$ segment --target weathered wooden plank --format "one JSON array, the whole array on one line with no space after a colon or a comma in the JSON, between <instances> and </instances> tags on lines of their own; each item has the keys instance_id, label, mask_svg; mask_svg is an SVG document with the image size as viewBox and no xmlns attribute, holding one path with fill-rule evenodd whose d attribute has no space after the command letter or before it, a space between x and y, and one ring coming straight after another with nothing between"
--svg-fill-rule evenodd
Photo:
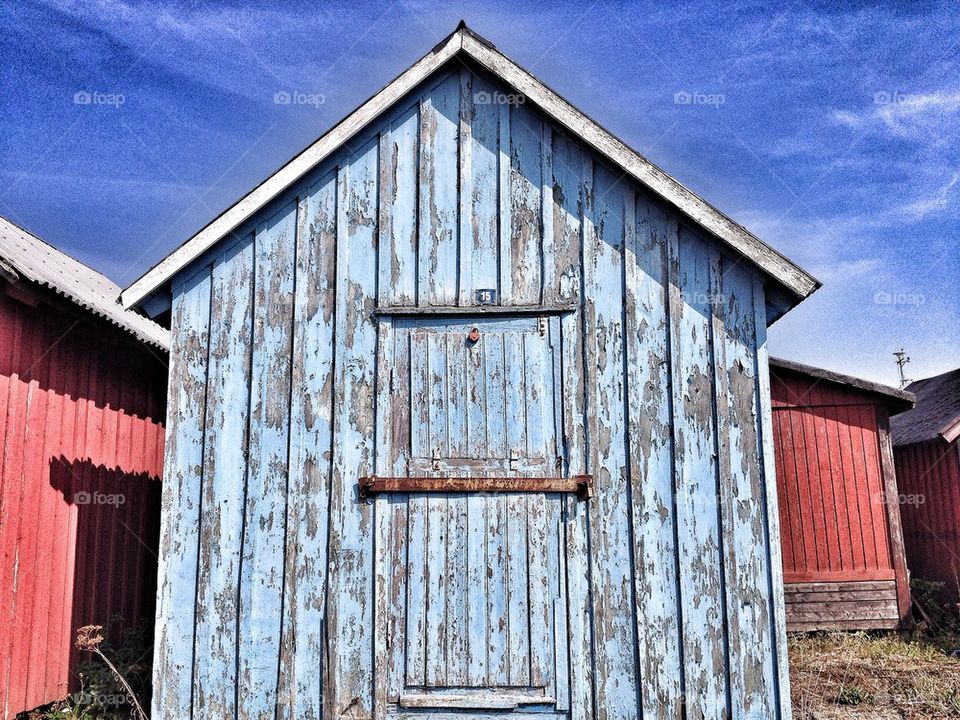
<instances>
[{"instance_id":1,"label":"weathered wooden plank","mask_svg":"<svg viewBox=\"0 0 960 720\"><path fill-rule=\"evenodd\" d=\"M448 458L464 458L468 456L467 439L467 418L466 359L467 343L465 334L456 332L446 332L446 349L448 361L446 382L448 399L447 406Z\"/></svg>"},{"instance_id":2,"label":"weathered wooden plank","mask_svg":"<svg viewBox=\"0 0 960 720\"><path fill-rule=\"evenodd\" d=\"M522 358L524 376L523 393L526 404L524 415L527 429L526 457L550 459L550 437L553 431L554 417L547 415L548 400L545 395L553 392L553 386L545 383L547 375L546 359L543 352L546 341L541 338L528 334L523 337ZM545 317L542 322L547 322Z\"/></svg>"},{"instance_id":3,"label":"weathered wooden plank","mask_svg":"<svg viewBox=\"0 0 960 720\"><path fill-rule=\"evenodd\" d=\"M257 718L275 711L278 685L286 532L291 371L294 277L296 257L297 205L288 202L257 229L254 239L255 284L254 289L253 349L251 364L249 456L244 526L251 530L244 533L240 568L237 713L239 718Z\"/></svg>"},{"instance_id":4,"label":"weathered wooden plank","mask_svg":"<svg viewBox=\"0 0 960 720\"><path fill-rule=\"evenodd\" d=\"M788 605L786 612L787 622L808 622L820 619L828 619L834 621L850 621L860 619L875 620L888 618L896 621L898 617L896 600L881 601L825 602L816 604L810 603Z\"/></svg>"},{"instance_id":5,"label":"weathered wooden plank","mask_svg":"<svg viewBox=\"0 0 960 720\"><path fill-rule=\"evenodd\" d=\"M508 501L506 495L495 495L488 500L487 511L488 534L486 563L488 580L487 585L487 683L496 686L505 686L510 684L509 677L510 650L508 640L508 593L507 538L508 531L507 510Z\"/></svg>"},{"instance_id":6,"label":"weathered wooden plank","mask_svg":"<svg viewBox=\"0 0 960 720\"><path fill-rule=\"evenodd\" d=\"M790 582L785 583L784 588L785 593L798 592L804 593L817 592L838 593L852 590L873 592L890 591L894 586L892 579L888 581L860 581L838 582L822 582L818 581L794 583Z\"/></svg>"},{"instance_id":7,"label":"weathered wooden plank","mask_svg":"<svg viewBox=\"0 0 960 720\"><path fill-rule=\"evenodd\" d=\"M376 268L377 246L375 230L377 187L377 142L359 148L339 170L338 182L335 335L334 448L329 551L330 555L328 613L330 653L329 682L325 689L325 714L335 717L348 711L362 717L372 714L372 665L370 658L373 624L373 531L371 506L360 501L356 479L370 473L373 467L374 377L377 337L376 329L369 319L376 295Z\"/></svg>"},{"instance_id":8,"label":"weathered wooden plank","mask_svg":"<svg viewBox=\"0 0 960 720\"><path fill-rule=\"evenodd\" d=\"M792 572L784 573L785 580L790 583L803 582L835 582L858 581L881 581L894 579L896 574L891 567L877 570L812 571L808 572Z\"/></svg>"},{"instance_id":9,"label":"weathered wooden plank","mask_svg":"<svg viewBox=\"0 0 960 720\"><path fill-rule=\"evenodd\" d=\"M427 650L426 645L427 623L427 522L428 500L424 495L411 495L408 504L407 556L407 616L405 644L407 648L406 657L406 682L412 686L421 686L425 684L425 677Z\"/></svg>"},{"instance_id":10,"label":"weathered wooden plank","mask_svg":"<svg viewBox=\"0 0 960 720\"><path fill-rule=\"evenodd\" d=\"M553 680L552 618L554 611L549 572L556 570L556 566L548 566L547 505L559 502L555 495L549 501L544 494L537 493L527 496L527 564L529 607L530 684L535 687L547 687Z\"/></svg>"},{"instance_id":11,"label":"weathered wooden plank","mask_svg":"<svg viewBox=\"0 0 960 720\"><path fill-rule=\"evenodd\" d=\"M378 293L380 305L411 306L416 304L418 263L417 254L417 220L419 107L415 105L392 122L380 139L380 197L378 201L379 219L379 272Z\"/></svg>"},{"instance_id":12,"label":"weathered wooden plank","mask_svg":"<svg viewBox=\"0 0 960 720\"><path fill-rule=\"evenodd\" d=\"M758 387L756 399L758 432L760 440L760 472L766 531L763 543L767 547L770 582L767 594L772 608L771 619L771 637L773 637L775 685L768 689L778 700L778 717L787 720L792 718L783 592L783 579L776 478L775 471L770 396L769 357L767 345L765 289L760 279L753 279L753 299L756 340L755 369Z\"/></svg>"},{"instance_id":13,"label":"weathered wooden plank","mask_svg":"<svg viewBox=\"0 0 960 720\"><path fill-rule=\"evenodd\" d=\"M503 334L504 352L504 369L506 408L505 424L506 428L506 447L508 456L514 454L519 457L527 457L528 437L530 430L526 415L526 394L524 390L525 367L524 362L524 334L517 332L508 332Z\"/></svg>"},{"instance_id":14,"label":"weathered wooden plank","mask_svg":"<svg viewBox=\"0 0 960 720\"><path fill-rule=\"evenodd\" d=\"M456 494L449 497L447 503L447 528L445 541L447 550L446 577L446 591L447 605L445 622L447 626L447 642L446 675L447 683L452 686L462 686L468 683L467 658L468 636L466 609L469 590L467 584L467 522L468 498L462 494Z\"/></svg>"},{"instance_id":15,"label":"weathered wooden plank","mask_svg":"<svg viewBox=\"0 0 960 720\"><path fill-rule=\"evenodd\" d=\"M542 199L542 122L534 112L521 105L509 104L511 117L510 126L511 139L510 154L510 187L511 231L509 247L511 254L510 272L511 276L510 294L503 298L504 304L518 305L537 302L541 297L541 255L543 234L541 225L542 219L541 203Z\"/></svg>"},{"instance_id":16,"label":"weathered wooden plank","mask_svg":"<svg viewBox=\"0 0 960 720\"><path fill-rule=\"evenodd\" d=\"M592 634L591 566L589 550L589 505L567 498L564 504L564 517L566 521L566 581L568 598L570 710L571 720L589 720L594 717ZM565 391L562 396L563 410L563 468L566 473L585 473L589 470L586 433L586 398L587 388L584 363L587 332L584 313L561 316L561 372ZM556 177L554 183L555 225L562 217L566 249L562 254L564 271L558 273L561 291L566 288L570 297L580 298L582 284L582 248L588 202L592 194L592 161L577 152L563 164L555 142L554 170ZM555 233L555 244L559 244L560 234ZM559 246L554 254L561 257Z\"/></svg>"},{"instance_id":17,"label":"weathered wooden plank","mask_svg":"<svg viewBox=\"0 0 960 720\"><path fill-rule=\"evenodd\" d=\"M797 622L791 621L786 625L789 632L812 632L828 630L841 630L845 631L864 630L890 630L895 629L897 625L894 619L888 618L884 619L831 620L822 619L818 620ZM782 716L787 714L782 712Z\"/></svg>"},{"instance_id":18,"label":"weathered wooden plank","mask_svg":"<svg viewBox=\"0 0 960 720\"><path fill-rule=\"evenodd\" d=\"M635 717L639 712L638 680L636 676L636 624L632 613L622 608L634 608L630 490L627 478L628 468L626 448L627 424L625 394L625 343L623 325L623 265L625 202L634 198L612 174L598 164L594 174L594 196L588 210L584 234L584 317L589 336L587 372L588 401L590 469L595 479L595 494L591 506L591 531L593 619L598 718Z\"/></svg>"},{"instance_id":19,"label":"weathered wooden plank","mask_svg":"<svg viewBox=\"0 0 960 720\"><path fill-rule=\"evenodd\" d=\"M442 695L432 694L406 694L401 696L399 706L405 708L455 708L472 710L483 709L506 710L529 705L549 704L555 702L553 698L520 693L495 692L497 693L446 693Z\"/></svg>"},{"instance_id":20,"label":"weathered wooden plank","mask_svg":"<svg viewBox=\"0 0 960 720\"><path fill-rule=\"evenodd\" d=\"M379 571L392 576L388 600L389 616L386 621L386 637L384 642L386 646L388 667L385 673L381 672L377 679L382 686L386 682L386 701L395 702L405 684L407 652L407 621L410 610L407 605L408 591L408 568L409 518L412 499L408 494L392 498L389 534L383 542L390 548L385 560L389 566ZM390 395L386 408L378 408L378 412L387 413L393 430L388 446L390 458L383 457L384 451L378 451L377 466L387 465L396 474L404 472L409 456L410 419L411 415L409 385L397 379L410 376L410 334L408 328L397 328L391 322L390 333L393 349L393 363L389 372L379 374L379 382L389 385ZM380 415L380 422L384 422L384 416ZM379 705L376 712L382 712Z\"/></svg>"},{"instance_id":21,"label":"weathered wooden plank","mask_svg":"<svg viewBox=\"0 0 960 720\"><path fill-rule=\"evenodd\" d=\"M499 289L499 262L498 239L499 205L498 187L499 161L499 129L500 106L492 101L495 88L487 79L463 71L472 79L464 107L469 118L469 142L466 146L469 162L462 175L465 183L460 192L466 195L467 219L469 223L464 239L462 253L469 263L469 278L461 278L461 297L471 304L476 303L472 293L479 289Z\"/></svg>"},{"instance_id":22,"label":"weathered wooden plank","mask_svg":"<svg viewBox=\"0 0 960 720\"><path fill-rule=\"evenodd\" d=\"M509 684L513 686L526 686L530 684L530 632L527 540L528 530L528 497L524 494L508 494L506 504L506 535L504 543L506 552L508 663Z\"/></svg>"},{"instance_id":23,"label":"weathered wooden plank","mask_svg":"<svg viewBox=\"0 0 960 720\"><path fill-rule=\"evenodd\" d=\"M466 575L467 588L466 611L467 653L466 664L467 685L482 686L488 683L487 659L488 615L487 609L488 575L486 558L488 527L488 508L495 503L496 499L474 494L467 499L467 530Z\"/></svg>"},{"instance_id":24,"label":"weathered wooden plank","mask_svg":"<svg viewBox=\"0 0 960 720\"><path fill-rule=\"evenodd\" d=\"M713 251L681 226L676 256L670 258L671 272L670 304L673 387L673 399L678 545L680 560L680 581L686 712L696 717L721 718L727 710L727 662L724 638L723 581L717 497L717 471L714 414L714 384L710 332L710 262Z\"/></svg>"},{"instance_id":25,"label":"weathered wooden plank","mask_svg":"<svg viewBox=\"0 0 960 720\"><path fill-rule=\"evenodd\" d=\"M854 590L848 590L833 592L816 591L812 592L801 592L789 589L785 591L785 598L788 605L820 604L840 602L874 602L881 601L888 605L892 603L896 607L896 587L892 585L882 591Z\"/></svg>"},{"instance_id":26,"label":"weathered wooden plank","mask_svg":"<svg viewBox=\"0 0 960 720\"><path fill-rule=\"evenodd\" d=\"M511 113L509 104L500 103L495 106L498 110L498 193L497 197L498 229L499 287L500 303L505 304L513 304L507 301L513 297L512 220L511 195Z\"/></svg>"},{"instance_id":27,"label":"weathered wooden plank","mask_svg":"<svg viewBox=\"0 0 960 720\"><path fill-rule=\"evenodd\" d=\"M509 452L507 437L507 403L505 391L505 356L504 337L500 334L491 334L483 337L483 349L486 372L486 400L487 444L489 457L507 457Z\"/></svg>"},{"instance_id":28,"label":"weathered wooden plank","mask_svg":"<svg viewBox=\"0 0 960 720\"><path fill-rule=\"evenodd\" d=\"M758 540L765 536L764 517L756 501L762 494L758 461L760 440L756 425L757 387L755 367L756 339L752 276L725 258L713 266L711 278L717 419L717 435L720 441L720 499L727 609L731 704L733 717L776 716L775 699L768 690L774 685L773 640L770 630L769 573L766 554Z\"/></svg>"},{"instance_id":29,"label":"weathered wooden plank","mask_svg":"<svg viewBox=\"0 0 960 720\"><path fill-rule=\"evenodd\" d=\"M178 283L173 292L168 412L166 421L167 437L162 503L156 634L157 638L154 671L153 717L190 717L192 704L192 670L194 658L194 617L198 563L197 556L201 518L201 478L203 463L203 437L208 355L211 289L211 272L208 266Z\"/></svg>"},{"instance_id":30,"label":"weathered wooden plank","mask_svg":"<svg viewBox=\"0 0 960 720\"><path fill-rule=\"evenodd\" d=\"M447 592L447 546L445 542L447 536L448 496L429 496L427 503L426 575L425 583L426 601L426 668L425 683L429 686L442 686L446 684L446 672L448 648L447 624L446 619L448 601ZM430 402L429 407L429 436L432 456L448 458L449 438L447 423L447 359L445 337L439 333L430 333L427 340Z\"/></svg>"},{"instance_id":31,"label":"weathered wooden plank","mask_svg":"<svg viewBox=\"0 0 960 720\"><path fill-rule=\"evenodd\" d=\"M553 292L556 285L556 277L557 261L555 253L553 212L554 208L552 182L553 184L553 128L548 122L541 122L541 172L540 176L541 184L540 192L542 240L541 245L541 300L546 301L554 296Z\"/></svg>"},{"instance_id":32,"label":"weathered wooden plank","mask_svg":"<svg viewBox=\"0 0 960 720\"><path fill-rule=\"evenodd\" d=\"M320 672L326 664L324 613L327 585L327 546L332 443L334 323L337 196L336 173L332 170L317 181L300 201L297 232L292 352L289 471L286 529L286 552L280 668L279 717L296 718L318 716L322 711Z\"/></svg>"},{"instance_id":33,"label":"weathered wooden plank","mask_svg":"<svg viewBox=\"0 0 960 720\"><path fill-rule=\"evenodd\" d=\"M247 464L247 428L250 403L250 355L252 328L254 242L252 234L225 251L212 268L212 304L220 311L211 318L207 405L205 415L205 443L203 501L205 521L201 521L200 552L201 569L198 582L193 717L214 719L235 715L237 653L237 619L239 596L239 570L241 561Z\"/></svg>"},{"instance_id":34,"label":"weathered wooden plank","mask_svg":"<svg viewBox=\"0 0 960 720\"><path fill-rule=\"evenodd\" d=\"M419 247L419 305L456 305L458 298L457 279L459 268L458 180L459 176L458 157L459 112L460 100L459 75L455 72L440 82L424 95L420 108Z\"/></svg>"},{"instance_id":35,"label":"weathered wooden plank","mask_svg":"<svg viewBox=\"0 0 960 720\"><path fill-rule=\"evenodd\" d=\"M904 622L908 621L911 609L911 599L909 583L909 571L907 567L902 523L899 500L895 502L894 498L899 499L899 494L889 422L889 415L886 409L877 408L878 443L879 443L884 502L893 566L896 574L898 603L900 617Z\"/></svg>"},{"instance_id":36,"label":"weathered wooden plank","mask_svg":"<svg viewBox=\"0 0 960 720\"><path fill-rule=\"evenodd\" d=\"M426 579L427 497L421 494L409 496L407 523L407 590L406 605L407 609L405 645L407 649L405 677L408 684L416 686L425 684L427 618L426 614L427 600ZM412 330L409 334L411 387L410 400L413 406L411 413L411 454L415 457L429 457L429 372L427 352L427 333Z\"/></svg>"},{"instance_id":37,"label":"weathered wooden plank","mask_svg":"<svg viewBox=\"0 0 960 720\"><path fill-rule=\"evenodd\" d=\"M406 531L405 512L406 498L401 495L375 498L374 515L375 530L374 545L374 619L373 676L374 682L373 717L377 720L384 720L391 694L392 666L397 656L392 647L394 625L398 615L403 613L400 593L403 573L403 540ZM393 398L391 370L396 357L394 332L390 318L377 317L377 330L376 409L379 417L375 427L376 439L374 465L377 473L390 472L394 453L391 446L393 423L384 419L391 413Z\"/></svg>"},{"instance_id":38,"label":"weathered wooden plank","mask_svg":"<svg viewBox=\"0 0 960 720\"><path fill-rule=\"evenodd\" d=\"M667 316L668 284L666 261L668 247L676 248L678 228L676 220L643 197L636 198L636 233L625 248L625 315L628 363L627 378L630 426L629 437L633 521L635 532L635 573L641 693L644 715L654 717L672 709L678 713L682 702L682 664L679 618L679 604L675 534L670 386L669 321Z\"/></svg>"},{"instance_id":39,"label":"weathered wooden plank","mask_svg":"<svg viewBox=\"0 0 960 720\"><path fill-rule=\"evenodd\" d=\"M471 250L473 242L473 235L471 228L473 215L472 208L472 125L473 103L472 93L473 75L465 65L459 69L459 96L458 100L459 114L458 141L458 207L460 248L458 274L459 304L466 306L474 304L472 296L473 288Z\"/></svg>"}]
</instances>

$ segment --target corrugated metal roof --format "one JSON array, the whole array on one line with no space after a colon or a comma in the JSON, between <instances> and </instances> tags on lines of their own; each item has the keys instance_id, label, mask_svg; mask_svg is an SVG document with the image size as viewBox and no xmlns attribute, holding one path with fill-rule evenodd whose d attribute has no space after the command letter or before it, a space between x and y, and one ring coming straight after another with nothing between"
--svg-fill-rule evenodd
<instances>
[{"instance_id":1,"label":"corrugated metal roof","mask_svg":"<svg viewBox=\"0 0 960 720\"><path fill-rule=\"evenodd\" d=\"M106 277L4 218L0 216L0 273L32 282L50 289L86 310L125 330L144 342L166 350L168 346L169 332L156 323L132 311L124 310L118 301L121 288Z\"/></svg>"},{"instance_id":2,"label":"corrugated metal roof","mask_svg":"<svg viewBox=\"0 0 960 720\"><path fill-rule=\"evenodd\" d=\"M943 374L911 383L907 388L917 396L917 403L913 410L891 418L891 428L894 445L901 446L933 440L939 438L951 442L960 436L960 368Z\"/></svg>"}]
</instances>

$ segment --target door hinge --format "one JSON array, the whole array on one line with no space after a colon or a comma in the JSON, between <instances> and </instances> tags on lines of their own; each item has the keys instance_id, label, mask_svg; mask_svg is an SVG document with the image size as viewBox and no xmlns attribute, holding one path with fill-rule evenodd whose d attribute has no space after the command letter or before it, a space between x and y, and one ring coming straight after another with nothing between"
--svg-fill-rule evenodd
<instances>
[{"instance_id":1,"label":"door hinge","mask_svg":"<svg viewBox=\"0 0 960 720\"><path fill-rule=\"evenodd\" d=\"M538 326L540 336L546 336L548 329L548 317L540 317L538 321Z\"/></svg>"}]
</instances>

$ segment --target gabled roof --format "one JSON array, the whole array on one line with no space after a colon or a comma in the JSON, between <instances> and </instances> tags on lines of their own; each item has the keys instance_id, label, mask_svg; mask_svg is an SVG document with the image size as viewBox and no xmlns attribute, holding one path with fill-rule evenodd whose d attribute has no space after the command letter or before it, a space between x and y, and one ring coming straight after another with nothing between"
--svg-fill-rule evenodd
<instances>
[{"instance_id":1,"label":"gabled roof","mask_svg":"<svg viewBox=\"0 0 960 720\"><path fill-rule=\"evenodd\" d=\"M211 222L123 291L121 301L126 309L137 305L167 284L172 277L334 152L440 67L456 56L464 56L525 96L526 102L536 105L547 116L686 215L737 253L742 255L786 290L791 306L820 287L817 280L632 149L461 23L457 29L428 53L313 143Z\"/></svg>"},{"instance_id":2,"label":"gabled roof","mask_svg":"<svg viewBox=\"0 0 960 720\"><path fill-rule=\"evenodd\" d=\"M908 410L913 407L916 399L915 395L911 392L825 369L779 358L771 357L769 362L774 376L777 369L784 370L808 376L818 380L843 385L851 388L880 396L883 403L889 406L892 411L898 413Z\"/></svg>"},{"instance_id":3,"label":"gabled roof","mask_svg":"<svg viewBox=\"0 0 960 720\"><path fill-rule=\"evenodd\" d=\"M50 289L76 305L133 335L139 340L165 350L168 346L168 332L161 326L131 310L124 310L118 301L120 287L101 274L57 249L6 219L0 216L0 276L14 283L22 279Z\"/></svg>"},{"instance_id":4,"label":"gabled roof","mask_svg":"<svg viewBox=\"0 0 960 720\"><path fill-rule=\"evenodd\" d=\"M943 374L911 383L906 389L915 394L917 398L916 408L891 419L892 438L895 446L900 446L940 439L950 443L960 437L960 368Z\"/></svg>"}]
</instances>

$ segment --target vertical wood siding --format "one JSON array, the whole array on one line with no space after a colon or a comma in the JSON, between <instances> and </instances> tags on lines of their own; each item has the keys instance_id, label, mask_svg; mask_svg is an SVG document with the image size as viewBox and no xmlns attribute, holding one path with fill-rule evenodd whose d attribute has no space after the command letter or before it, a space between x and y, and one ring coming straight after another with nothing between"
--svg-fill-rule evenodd
<instances>
[{"instance_id":1,"label":"vertical wood siding","mask_svg":"<svg viewBox=\"0 0 960 720\"><path fill-rule=\"evenodd\" d=\"M868 396L826 382L808 381L783 371L777 371L773 389L773 413L777 453L777 467L785 574L788 582L894 579L894 569L885 504L879 437L879 414L887 411Z\"/></svg>"},{"instance_id":2,"label":"vertical wood siding","mask_svg":"<svg viewBox=\"0 0 960 720\"><path fill-rule=\"evenodd\" d=\"M901 509L907 561L913 577L933 580L944 584L943 597L945 601L960 602L960 472L960 444L935 441L895 447L898 485L904 500Z\"/></svg>"},{"instance_id":3,"label":"vertical wood siding","mask_svg":"<svg viewBox=\"0 0 960 720\"><path fill-rule=\"evenodd\" d=\"M174 337L163 562L154 717L262 716L278 705L283 716L382 717L404 687L539 686L558 678L552 711L571 718L689 717L789 718L779 545L766 371L764 287L749 270L526 105L502 101L509 90L459 64L435 76L239 232L239 246L214 252L179 277L174 290ZM384 308L475 307L477 289L493 289L504 307L566 304L572 310L555 317L560 471L595 475L596 495L589 503L540 496L359 498L357 480L370 472L405 474L394 449L416 423L429 428L431 411L446 417L442 437L423 436L422 458L429 460L435 439L450 457L469 456L494 441L459 398L482 393L457 340L396 334L396 322L372 312ZM527 557L522 602L515 602L509 558ZM489 413L513 417L512 400L484 387ZM503 359L504 374L541 361L520 346L522 357ZM475 603L468 584L490 572L484 604ZM490 631L499 619L521 632L515 637ZM551 643L563 649L548 661L536 651ZM397 389L396 374L412 373L409 390ZM532 435L527 445L549 449L544 436ZM564 598L550 612L541 595ZM424 572L402 572L410 556ZM564 547L551 550L554 524ZM232 422L217 420L230 406Z\"/></svg>"},{"instance_id":4,"label":"vertical wood siding","mask_svg":"<svg viewBox=\"0 0 960 720\"><path fill-rule=\"evenodd\" d=\"M900 514L889 444L887 405L874 394L776 368L772 391L773 417L784 573L788 588L788 625L791 629L862 628L896 627L909 610L908 581L903 553ZM814 594L818 582L830 596Z\"/></svg>"},{"instance_id":5,"label":"vertical wood siding","mask_svg":"<svg viewBox=\"0 0 960 720\"><path fill-rule=\"evenodd\" d=\"M83 659L73 648L76 628L90 623L109 627L112 615L122 616L125 627L141 626L149 633L153 625L160 483L162 469L165 357L136 347L109 327L93 326L42 302L35 309L9 298L0 291L0 596L0 717L5 718L61 698L77 688L76 664ZM114 640L122 628L117 624L108 631ZM118 503L105 502L107 496L117 496Z\"/></svg>"}]
</instances>

